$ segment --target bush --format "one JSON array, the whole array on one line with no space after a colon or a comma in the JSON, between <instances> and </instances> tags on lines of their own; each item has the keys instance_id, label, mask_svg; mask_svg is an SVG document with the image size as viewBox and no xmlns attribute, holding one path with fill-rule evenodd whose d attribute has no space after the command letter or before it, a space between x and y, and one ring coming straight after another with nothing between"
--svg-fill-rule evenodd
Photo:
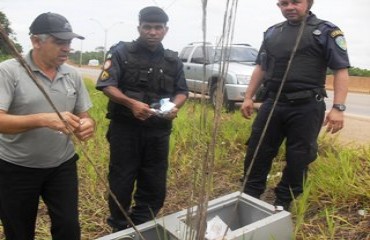
<instances>
[{"instance_id":1,"label":"bush","mask_svg":"<svg viewBox=\"0 0 370 240\"><path fill-rule=\"evenodd\" d=\"M4 61L8 59L12 58L12 56L8 55L0 55L0 62Z\"/></svg>"}]
</instances>

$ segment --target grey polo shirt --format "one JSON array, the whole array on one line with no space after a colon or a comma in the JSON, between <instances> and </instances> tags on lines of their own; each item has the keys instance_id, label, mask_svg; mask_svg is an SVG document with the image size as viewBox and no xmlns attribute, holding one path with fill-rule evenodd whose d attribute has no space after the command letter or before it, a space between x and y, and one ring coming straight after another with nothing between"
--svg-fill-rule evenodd
<instances>
[{"instance_id":1,"label":"grey polo shirt","mask_svg":"<svg viewBox=\"0 0 370 240\"><path fill-rule=\"evenodd\" d=\"M49 128L39 128L16 134L0 134L0 159L4 160L17 165L35 168L46 168L55 167L70 159L75 153L73 143L69 137ZM13 59L0 63L0 109L12 115L24 115L49 112L54 112L44 96L17 60ZM90 98L84 84L81 76L77 70L65 64L61 65L58 69L57 75L53 81L49 80L38 67L34 65L30 53L24 58L35 75L43 85L44 88L57 108L59 112L69 111L75 114L86 112L92 105Z\"/></svg>"}]
</instances>

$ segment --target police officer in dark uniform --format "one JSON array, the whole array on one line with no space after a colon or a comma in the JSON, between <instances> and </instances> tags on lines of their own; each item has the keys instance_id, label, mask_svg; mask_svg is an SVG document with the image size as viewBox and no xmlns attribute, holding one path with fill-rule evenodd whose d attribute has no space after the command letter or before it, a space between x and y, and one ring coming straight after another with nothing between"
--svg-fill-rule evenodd
<instances>
[{"instance_id":1,"label":"police officer in dark uniform","mask_svg":"<svg viewBox=\"0 0 370 240\"><path fill-rule=\"evenodd\" d=\"M318 149L317 140L322 124L326 125L328 132L335 133L343 127L343 113L345 109L345 101L347 93L349 62L345 39L341 30L332 23L317 18L310 10L314 0L278 0L277 4L286 20L269 28L265 33L263 43L260 50L250 84L247 89L241 109L242 114L245 118L249 119L253 113L253 102L252 98L258 89L263 85L264 99L252 127L252 132L248 145L244 166L244 175L247 177L244 192L257 198L263 193L266 187L266 180L272 164L273 158L277 155L280 145L286 139L286 165L283 171L282 178L275 189L276 198L274 206L281 206L288 211L293 199L303 192L303 183L308 169L308 165L316 159ZM326 96L325 89L326 71L327 67L333 70L334 76L334 104L325 118L325 112L326 108L324 100ZM306 21L300 42L291 64L280 96L277 94L285 74L298 34L302 21ZM277 103L261 145L253 163L253 157L274 102L277 97ZM249 177L247 173L250 168Z\"/></svg>"},{"instance_id":2,"label":"police officer in dark uniform","mask_svg":"<svg viewBox=\"0 0 370 240\"><path fill-rule=\"evenodd\" d=\"M172 121L177 115L178 110L185 102L188 96L188 91L183 70L183 64L179 59L177 53L170 50L164 49L161 42L168 30L167 24L168 16L160 7L146 7L139 12L139 38L132 42L120 42L111 48L107 55L102 72L95 87L109 97L107 118L111 119L107 135L110 146L109 184L111 190L115 195L123 208L128 212L131 219L135 225L140 224L153 219L163 205L166 193L166 176L168 165L169 141L172 125ZM115 231L124 229L128 227L128 222L115 202L110 197L109 201L110 215L107 222ZM155 110L163 98L169 98L175 107L165 113L158 115ZM135 203L132 207L131 202Z\"/></svg>"}]
</instances>

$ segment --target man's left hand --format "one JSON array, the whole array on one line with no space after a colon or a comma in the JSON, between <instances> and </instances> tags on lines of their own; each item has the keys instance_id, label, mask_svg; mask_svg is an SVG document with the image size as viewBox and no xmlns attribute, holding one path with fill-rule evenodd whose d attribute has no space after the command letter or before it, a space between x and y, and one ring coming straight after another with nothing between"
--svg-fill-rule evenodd
<instances>
[{"instance_id":1,"label":"man's left hand","mask_svg":"<svg viewBox=\"0 0 370 240\"><path fill-rule=\"evenodd\" d=\"M172 120L176 118L177 116L177 114L179 110L178 108L174 107L170 112L164 115L164 118L170 120Z\"/></svg>"},{"instance_id":2,"label":"man's left hand","mask_svg":"<svg viewBox=\"0 0 370 240\"><path fill-rule=\"evenodd\" d=\"M333 134L339 131L343 128L344 124L344 113L335 109L332 109L327 115L323 125L326 126L326 132L332 133Z\"/></svg>"},{"instance_id":3,"label":"man's left hand","mask_svg":"<svg viewBox=\"0 0 370 240\"><path fill-rule=\"evenodd\" d=\"M80 126L75 130L75 134L78 139L82 141L86 141L87 140L93 136L95 129L95 123L93 119L89 118L81 118L80 121Z\"/></svg>"}]
</instances>

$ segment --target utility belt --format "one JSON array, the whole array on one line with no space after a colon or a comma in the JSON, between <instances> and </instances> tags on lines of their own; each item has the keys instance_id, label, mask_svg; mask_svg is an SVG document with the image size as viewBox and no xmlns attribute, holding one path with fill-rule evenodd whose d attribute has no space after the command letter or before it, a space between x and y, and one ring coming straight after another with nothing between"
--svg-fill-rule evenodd
<instances>
[{"instance_id":1,"label":"utility belt","mask_svg":"<svg viewBox=\"0 0 370 240\"><path fill-rule=\"evenodd\" d=\"M282 91L278 99L278 102L297 103L303 103L308 101L314 98L318 101L322 101L326 96L327 98L326 90L323 88L316 88L314 89L297 91L295 92L287 92L289 93L283 92ZM275 100L277 96L277 92L267 91L267 98L270 98Z\"/></svg>"}]
</instances>

